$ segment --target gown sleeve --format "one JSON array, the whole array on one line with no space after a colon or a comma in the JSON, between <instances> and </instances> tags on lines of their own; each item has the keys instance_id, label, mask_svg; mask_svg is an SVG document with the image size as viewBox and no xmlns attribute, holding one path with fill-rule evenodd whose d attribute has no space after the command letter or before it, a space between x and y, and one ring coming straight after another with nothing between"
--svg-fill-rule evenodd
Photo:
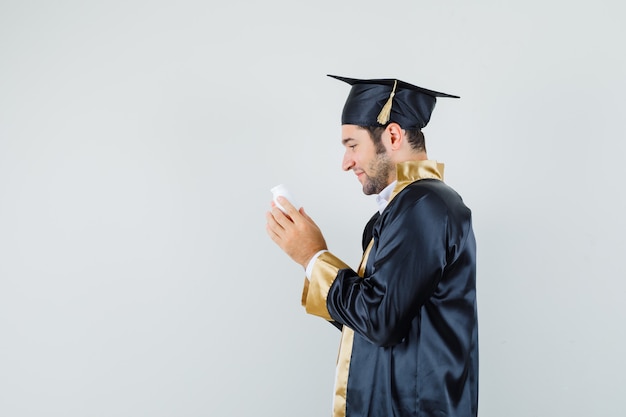
<instances>
[{"instance_id":1,"label":"gown sleeve","mask_svg":"<svg viewBox=\"0 0 626 417\"><path fill-rule=\"evenodd\" d=\"M333 321L327 310L326 301L329 289L336 277L339 270L349 268L346 264L330 252L324 252L317 259L313 267L311 278L305 280L302 296L302 303L307 313L318 316L330 321Z\"/></svg>"},{"instance_id":2,"label":"gown sleeve","mask_svg":"<svg viewBox=\"0 0 626 417\"><path fill-rule=\"evenodd\" d=\"M323 257L319 264L314 265L312 277L314 291L309 292L310 282L308 278L304 279L301 303L309 314L317 315L326 319L341 331L343 325L331 319L325 306L328 289L336 277L337 273L340 269L349 268L345 263L330 253L330 256ZM377 211L367 223L362 236L362 243L364 252L372 237L373 228L379 216Z\"/></svg>"},{"instance_id":3,"label":"gown sleeve","mask_svg":"<svg viewBox=\"0 0 626 417\"><path fill-rule=\"evenodd\" d=\"M445 204L434 195L425 193L416 197L401 199L399 195L383 214L373 230L374 245L368 259L365 275L362 279L351 269L340 269L328 290L326 307L331 318L349 327L377 346L390 346L400 343L409 330L413 319L419 314L420 308L433 292L447 264L447 227L448 217Z\"/></svg>"}]
</instances>

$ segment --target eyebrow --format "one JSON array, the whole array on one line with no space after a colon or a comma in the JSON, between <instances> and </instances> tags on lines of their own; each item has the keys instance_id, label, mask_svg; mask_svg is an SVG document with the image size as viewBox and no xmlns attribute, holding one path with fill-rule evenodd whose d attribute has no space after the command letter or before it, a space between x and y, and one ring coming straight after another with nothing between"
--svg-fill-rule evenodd
<instances>
[{"instance_id":1,"label":"eyebrow","mask_svg":"<svg viewBox=\"0 0 626 417\"><path fill-rule=\"evenodd\" d=\"M348 142L353 141L357 140L356 139L349 137L347 138L342 139L342 145L344 145L345 146Z\"/></svg>"}]
</instances>

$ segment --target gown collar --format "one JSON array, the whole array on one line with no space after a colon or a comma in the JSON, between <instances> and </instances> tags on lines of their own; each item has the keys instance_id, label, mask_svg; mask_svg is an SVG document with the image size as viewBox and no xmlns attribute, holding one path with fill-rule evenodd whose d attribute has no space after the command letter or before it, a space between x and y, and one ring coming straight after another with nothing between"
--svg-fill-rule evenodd
<instances>
[{"instance_id":1,"label":"gown collar","mask_svg":"<svg viewBox=\"0 0 626 417\"><path fill-rule=\"evenodd\" d=\"M409 161L398 163L396 166L397 180L389 201L393 198L408 185L416 181L424 179L435 179L443 181L444 164L433 160L421 160L417 161Z\"/></svg>"}]
</instances>

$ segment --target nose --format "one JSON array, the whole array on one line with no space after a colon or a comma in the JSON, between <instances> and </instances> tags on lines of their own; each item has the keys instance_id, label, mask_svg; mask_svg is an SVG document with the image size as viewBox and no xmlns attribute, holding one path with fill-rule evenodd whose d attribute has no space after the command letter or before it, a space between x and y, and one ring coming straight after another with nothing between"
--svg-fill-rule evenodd
<instances>
[{"instance_id":1,"label":"nose","mask_svg":"<svg viewBox=\"0 0 626 417\"><path fill-rule=\"evenodd\" d=\"M348 171L354 167L355 163L353 159L348 155L348 153L347 151L344 155L342 163L342 168L344 171Z\"/></svg>"}]
</instances>

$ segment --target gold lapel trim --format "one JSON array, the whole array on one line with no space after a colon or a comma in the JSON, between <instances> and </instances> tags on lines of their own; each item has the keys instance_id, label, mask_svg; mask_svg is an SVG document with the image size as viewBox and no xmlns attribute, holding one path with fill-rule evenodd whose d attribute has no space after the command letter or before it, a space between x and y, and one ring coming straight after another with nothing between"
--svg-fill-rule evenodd
<instances>
[{"instance_id":1,"label":"gold lapel trim","mask_svg":"<svg viewBox=\"0 0 626 417\"><path fill-rule=\"evenodd\" d=\"M400 163L396 165L397 182L390 198L390 201L401 191L413 182L424 179L437 179L443 181L444 169L445 168L444 164L433 160L422 160L418 161L409 161Z\"/></svg>"}]
</instances>

